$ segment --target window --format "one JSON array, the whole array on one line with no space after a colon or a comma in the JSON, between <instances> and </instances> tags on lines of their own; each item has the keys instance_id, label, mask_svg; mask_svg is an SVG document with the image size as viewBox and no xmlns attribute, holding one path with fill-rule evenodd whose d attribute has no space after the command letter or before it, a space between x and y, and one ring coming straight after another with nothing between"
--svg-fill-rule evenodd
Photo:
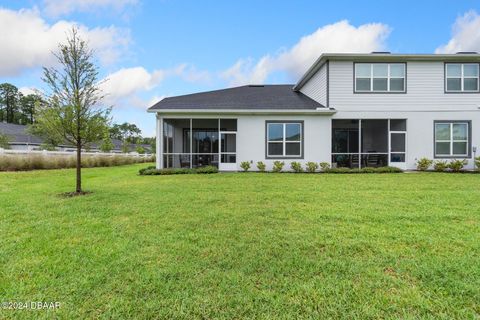
<instances>
[{"instance_id":1,"label":"window","mask_svg":"<svg viewBox=\"0 0 480 320\"><path fill-rule=\"evenodd\" d=\"M355 92L405 92L405 63L355 63Z\"/></svg>"},{"instance_id":2,"label":"window","mask_svg":"<svg viewBox=\"0 0 480 320\"><path fill-rule=\"evenodd\" d=\"M266 121L266 139L267 143L266 148L266 158L303 158L303 150L302 146L303 140L303 122L282 122Z\"/></svg>"},{"instance_id":3,"label":"window","mask_svg":"<svg viewBox=\"0 0 480 320\"><path fill-rule=\"evenodd\" d=\"M437 121L435 124L435 157L470 157L470 122L466 121Z\"/></svg>"},{"instance_id":4,"label":"window","mask_svg":"<svg viewBox=\"0 0 480 320\"><path fill-rule=\"evenodd\" d=\"M451 63L447 63L446 66L446 92L479 92L479 64L469 64Z\"/></svg>"}]
</instances>

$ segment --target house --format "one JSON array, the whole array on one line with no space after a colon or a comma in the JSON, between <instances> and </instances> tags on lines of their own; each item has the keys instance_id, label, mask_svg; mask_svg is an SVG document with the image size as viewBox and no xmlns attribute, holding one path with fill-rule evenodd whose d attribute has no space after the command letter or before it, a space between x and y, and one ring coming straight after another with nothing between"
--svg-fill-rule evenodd
<instances>
[{"instance_id":1,"label":"house","mask_svg":"<svg viewBox=\"0 0 480 320\"><path fill-rule=\"evenodd\" d=\"M15 150L35 151L44 149L45 145L45 141L42 137L32 134L27 130L27 126L16 124L0 122L0 134L3 134L7 136L10 149ZM117 139L112 139L113 148L110 152L115 153L121 153L123 152L122 148L123 142ZM76 151L76 147L65 143L56 146L56 151L63 151L72 152ZM128 144L128 148L129 152L135 152L138 146L142 146L147 152L150 152L151 146L147 144ZM100 143L93 143L88 151L93 152L101 152L99 149Z\"/></svg>"},{"instance_id":2,"label":"house","mask_svg":"<svg viewBox=\"0 0 480 320\"><path fill-rule=\"evenodd\" d=\"M440 54L391 54L387 52L376 52L369 54L322 54L295 85L253 85L165 98L147 110L157 115L157 168L179 167L218 166L220 170L239 170L241 161L252 161L254 170L256 161L263 161L270 170L275 160L285 161L287 169L290 161L309 162L328 162L334 167L363 167L394 166L404 169L415 169L418 158L443 159L467 159L467 168L473 168L473 158L480 140L480 108L479 71L480 55L476 53Z\"/></svg>"}]
</instances>

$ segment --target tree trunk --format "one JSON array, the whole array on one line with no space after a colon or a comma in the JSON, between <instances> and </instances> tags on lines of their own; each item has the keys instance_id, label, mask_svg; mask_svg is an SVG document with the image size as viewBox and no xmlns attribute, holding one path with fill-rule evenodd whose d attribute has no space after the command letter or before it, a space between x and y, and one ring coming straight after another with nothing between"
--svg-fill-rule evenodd
<instances>
[{"instance_id":1,"label":"tree trunk","mask_svg":"<svg viewBox=\"0 0 480 320\"><path fill-rule=\"evenodd\" d=\"M81 143L79 142L78 141L77 146L76 173L76 191L77 193L81 193L82 192L81 181Z\"/></svg>"}]
</instances>

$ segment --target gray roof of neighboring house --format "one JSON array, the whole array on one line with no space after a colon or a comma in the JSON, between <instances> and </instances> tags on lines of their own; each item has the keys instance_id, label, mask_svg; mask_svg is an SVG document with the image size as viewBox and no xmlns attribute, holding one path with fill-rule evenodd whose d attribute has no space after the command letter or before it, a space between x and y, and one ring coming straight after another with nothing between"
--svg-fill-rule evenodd
<instances>
[{"instance_id":1,"label":"gray roof of neighboring house","mask_svg":"<svg viewBox=\"0 0 480 320\"><path fill-rule=\"evenodd\" d=\"M326 107L303 94L299 92L294 92L292 83L286 85L249 85L231 88L172 97L165 98L149 108L149 111L153 111L165 109L207 109L218 110L222 109L243 110L247 109L256 110L313 110Z\"/></svg>"},{"instance_id":2,"label":"gray roof of neighboring house","mask_svg":"<svg viewBox=\"0 0 480 320\"><path fill-rule=\"evenodd\" d=\"M35 136L30 134L26 132L27 126L23 125L7 123L2 122L0 125L0 132L8 136L10 140L10 143L27 144L39 144L43 143L43 139L37 136Z\"/></svg>"}]
</instances>

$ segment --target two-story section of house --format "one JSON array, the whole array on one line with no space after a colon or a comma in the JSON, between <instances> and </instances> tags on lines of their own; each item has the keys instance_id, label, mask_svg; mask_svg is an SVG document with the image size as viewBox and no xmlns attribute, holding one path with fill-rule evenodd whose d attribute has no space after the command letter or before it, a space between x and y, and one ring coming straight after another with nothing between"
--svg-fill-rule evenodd
<instances>
[{"instance_id":1,"label":"two-story section of house","mask_svg":"<svg viewBox=\"0 0 480 320\"><path fill-rule=\"evenodd\" d=\"M480 55L475 53L441 54L394 54L381 52L368 54L322 54L295 85L253 85L165 98L148 110L157 114L157 168L215 165L221 170L238 170L241 161L264 162L271 169L274 160L306 162L329 162L334 167L360 168L365 167L396 166L405 169L415 169L417 159L424 157L432 159L467 159L467 168L472 168L477 146L480 142L480 94L479 75Z\"/></svg>"}]
</instances>

